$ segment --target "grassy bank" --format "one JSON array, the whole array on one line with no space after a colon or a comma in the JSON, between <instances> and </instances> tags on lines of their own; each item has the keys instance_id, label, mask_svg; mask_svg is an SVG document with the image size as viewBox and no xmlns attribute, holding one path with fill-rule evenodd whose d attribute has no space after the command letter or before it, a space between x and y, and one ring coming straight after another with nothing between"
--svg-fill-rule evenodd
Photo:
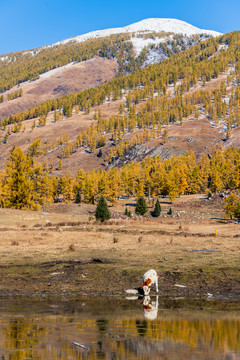
<instances>
[{"instance_id":1,"label":"grassy bank","mask_svg":"<svg viewBox=\"0 0 240 360\"><path fill-rule=\"evenodd\" d=\"M208 293L218 296L240 295L240 269L239 265L240 233L239 225L232 222L221 222L212 219L211 207L201 208L210 218L196 222L193 218L195 200L191 200L192 208L187 204L189 216L192 212L192 218L180 217L168 217L125 220L111 220L104 225L89 220L89 209L84 205L80 207L70 206L68 210L50 209L48 213L38 213L1 209L0 238L0 253L1 257L0 270L0 297L9 297L25 296L34 297L62 296L62 297L87 295L96 296L125 296L125 290L140 286L143 273L150 268L154 268L160 273L159 286L161 296L204 296ZM176 214L186 201L186 197L173 206L173 214ZM218 206L216 206L216 217L222 215L217 212ZM123 209L126 204L121 204ZM199 198L197 202L199 208Z\"/></svg>"}]
</instances>

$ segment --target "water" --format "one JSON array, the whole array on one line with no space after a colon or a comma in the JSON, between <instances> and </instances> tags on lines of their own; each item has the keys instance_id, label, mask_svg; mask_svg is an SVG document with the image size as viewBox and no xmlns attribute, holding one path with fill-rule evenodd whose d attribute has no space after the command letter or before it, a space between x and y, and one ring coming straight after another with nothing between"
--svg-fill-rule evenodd
<instances>
[{"instance_id":1,"label":"water","mask_svg":"<svg viewBox=\"0 0 240 360\"><path fill-rule=\"evenodd\" d=\"M0 360L16 360L39 359L50 360L61 359L65 360L78 359L172 359L217 360L222 359L227 360L240 359L240 303L236 301L226 302L222 301L178 300L167 300L152 298L152 304L149 299L145 300L132 298L134 300L98 299L68 300L64 301L58 300L32 301L24 300L0 300ZM73 343L83 344L86 348L82 348Z\"/></svg>"}]
</instances>

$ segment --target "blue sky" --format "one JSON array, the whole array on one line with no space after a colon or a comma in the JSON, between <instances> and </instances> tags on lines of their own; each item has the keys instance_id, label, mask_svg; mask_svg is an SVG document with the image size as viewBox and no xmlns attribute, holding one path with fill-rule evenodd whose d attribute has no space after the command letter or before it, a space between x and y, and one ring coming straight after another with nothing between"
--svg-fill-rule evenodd
<instances>
[{"instance_id":1,"label":"blue sky","mask_svg":"<svg viewBox=\"0 0 240 360\"><path fill-rule=\"evenodd\" d=\"M93 0L89 1L75 0L0 0L0 32L1 36L0 49L0 53L22 50L37 47L56 42L60 40L95 30L128 25L146 18L152 17L167 18L175 18L186 21L198 27L218 31L225 33L235 30L240 30L240 0L203 0L199 1L193 0L123 0L119 1L109 0Z\"/></svg>"}]
</instances>

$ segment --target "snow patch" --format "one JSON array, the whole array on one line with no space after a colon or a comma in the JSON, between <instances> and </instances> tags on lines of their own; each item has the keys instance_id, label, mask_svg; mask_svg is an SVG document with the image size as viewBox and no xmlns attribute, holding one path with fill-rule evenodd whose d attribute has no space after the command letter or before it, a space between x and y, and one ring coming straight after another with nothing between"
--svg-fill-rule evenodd
<instances>
[{"instance_id":1,"label":"snow patch","mask_svg":"<svg viewBox=\"0 0 240 360\"><path fill-rule=\"evenodd\" d=\"M161 61L168 58L165 54L163 50L162 49L154 50L150 49L148 53L144 62L141 67L143 68L144 67L148 65L151 65Z\"/></svg>"},{"instance_id":2,"label":"snow patch","mask_svg":"<svg viewBox=\"0 0 240 360\"><path fill-rule=\"evenodd\" d=\"M148 38L147 39L141 38L132 37L131 40L132 43L137 55L138 56L144 48L150 45L158 45L159 43L166 42L166 40L170 38L171 37L158 38L154 39Z\"/></svg>"},{"instance_id":3,"label":"snow patch","mask_svg":"<svg viewBox=\"0 0 240 360\"><path fill-rule=\"evenodd\" d=\"M115 34L125 33L154 32L171 32L177 34L179 33L188 35L189 36L195 34L207 34L215 37L221 35L221 33L215 31L200 29L192 25L180 20L175 19L155 18L151 18L140 21L124 27L114 28L89 32L89 33L63 40L52 45L56 45L65 44L72 41L77 42L83 42L90 39L96 39L96 38L109 36Z\"/></svg>"},{"instance_id":4,"label":"snow patch","mask_svg":"<svg viewBox=\"0 0 240 360\"><path fill-rule=\"evenodd\" d=\"M0 56L0 60L3 61L7 60L8 58L8 56L2 56L1 58Z\"/></svg>"},{"instance_id":5,"label":"snow patch","mask_svg":"<svg viewBox=\"0 0 240 360\"><path fill-rule=\"evenodd\" d=\"M50 77L61 70L62 70L71 66L74 65L74 62L72 62L68 64L57 68L51 70L47 72L40 75L39 78L43 79L44 78L48 78Z\"/></svg>"}]
</instances>

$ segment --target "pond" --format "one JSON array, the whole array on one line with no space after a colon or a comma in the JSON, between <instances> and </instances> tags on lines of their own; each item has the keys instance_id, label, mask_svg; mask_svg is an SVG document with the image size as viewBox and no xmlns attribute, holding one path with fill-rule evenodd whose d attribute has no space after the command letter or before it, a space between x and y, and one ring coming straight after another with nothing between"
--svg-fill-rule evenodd
<instances>
[{"instance_id":1,"label":"pond","mask_svg":"<svg viewBox=\"0 0 240 360\"><path fill-rule=\"evenodd\" d=\"M0 300L0 360L24 360L31 359L38 360L42 359L47 360L61 359L65 360L78 359L182 359L221 360L240 359L240 301L193 300L179 299L148 298L144 299L133 298L129 299L94 299L62 300Z\"/></svg>"}]
</instances>

